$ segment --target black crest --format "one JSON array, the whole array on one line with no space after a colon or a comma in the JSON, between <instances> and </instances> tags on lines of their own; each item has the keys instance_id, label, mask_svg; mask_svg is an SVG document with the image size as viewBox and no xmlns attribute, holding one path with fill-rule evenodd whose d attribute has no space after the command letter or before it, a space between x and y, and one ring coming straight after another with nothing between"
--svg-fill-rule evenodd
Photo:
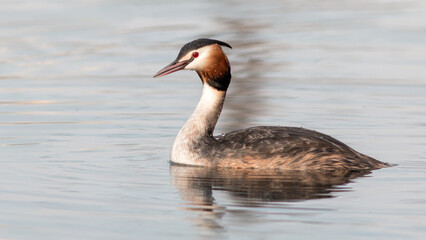
<instances>
[{"instance_id":1,"label":"black crest","mask_svg":"<svg viewBox=\"0 0 426 240\"><path fill-rule=\"evenodd\" d=\"M202 47L210 45L217 44L231 48L232 48L230 45L224 42L217 40L205 38L202 38L195 40L188 43L183 46L180 51L176 59L177 61L189 52L193 50L198 49Z\"/></svg>"}]
</instances>

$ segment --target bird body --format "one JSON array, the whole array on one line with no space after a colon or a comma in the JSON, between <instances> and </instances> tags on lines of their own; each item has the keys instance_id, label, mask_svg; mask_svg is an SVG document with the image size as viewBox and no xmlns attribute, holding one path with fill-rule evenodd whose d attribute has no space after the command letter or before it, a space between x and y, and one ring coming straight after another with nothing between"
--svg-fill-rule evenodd
<instances>
[{"instance_id":1,"label":"bird body","mask_svg":"<svg viewBox=\"0 0 426 240\"><path fill-rule=\"evenodd\" d=\"M197 39L183 46L175 61L158 72L154 77L163 76L182 69L195 70L201 79L203 84L202 96L195 110L178 134L172 148L170 160L174 163L197 166L229 168L274 169L289 170L322 170L345 169L354 170L382 168L389 165L357 152L342 142L327 135L308 129L291 127L261 126L233 131L219 136L213 136L214 129L220 115L231 78L231 71L228 59L221 46L231 47L226 43L211 39Z\"/></svg>"}]
</instances>

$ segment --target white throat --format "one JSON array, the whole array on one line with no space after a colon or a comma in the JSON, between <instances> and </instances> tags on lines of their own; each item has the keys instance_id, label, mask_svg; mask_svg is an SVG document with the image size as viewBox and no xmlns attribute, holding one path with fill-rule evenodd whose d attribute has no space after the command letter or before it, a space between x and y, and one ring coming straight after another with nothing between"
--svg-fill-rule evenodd
<instances>
[{"instance_id":1,"label":"white throat","mask_svg":"<svg viewBox=\"0 0 426 240\"><path fill-rule=\"evenodd\" d=\"M199 157L197 153L194 149L194 145L202 139L212 137L215 126L221 113L226 93L227 92L217 90L205 83L203 85L202 96L195 110L178 134L173 145L171 153L171 161L177 163L193 165L202 165L202 162L197 161Z\"/></svg>"}]
</instances>

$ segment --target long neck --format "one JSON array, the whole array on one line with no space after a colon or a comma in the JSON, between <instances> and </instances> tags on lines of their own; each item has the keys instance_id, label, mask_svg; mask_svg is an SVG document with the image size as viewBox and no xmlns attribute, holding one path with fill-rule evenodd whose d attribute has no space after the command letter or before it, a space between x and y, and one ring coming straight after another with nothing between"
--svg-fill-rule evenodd
<instances>
[{"instance_id":1,"label":"long neck","mask_svg":"<svg viewBox=\"0 0 426 240\"><path fill-rule=\"evenodd\" d=\"M209 140L213 139L213 132L221 112L225 98L227 88L231 79L230 67L227 57L218 44L211 46L209 51L210 57L201 65L196 66L191 70L196 70L203 83L203 89L201 98L195 110L178 134L173 145L171 153L171 161L177 163L193 165L206 165L202 161L205 148L208 144Z\"/></svg>"},{"instance_id":2,"label":"long neck","mask_svg":"<svg viewBox=\"0 0 426 240\"><path fill-rule=\"evenodd\" d=\"M222 110L223 104L225 99L226 91L221 91L216 89L205 83L203 85L203 89L201 98L195 110L184 126L179 134L187 135L185 137L194 139L195 140L200 137L208 136L212 136L215 127L219 117Z\"/></svg>"},{"instance_id":3,"label":"long neck","mask_svg":"<svg viewBox=\"0 0 426 240\"><path fill-rule=\"evenodd\" d=\"M226 92L224 91L217 90L208 84L204 84L201 98L195 110L178 134L173 145L171 153L171 161L176 163L192 165L205 165L200 159L203 152L202 150L208 140L213 138L213 132L221 112L225 97Z\"/></svg>"},{"instance_id":4,"label":"long neck","mask_svg":"<svg viewBox=\"0 0 426 240\"><path fill-rule=\"evenodd\" d=\"M219 45L212 45L209 50L210 56L202 70L196 70L203 84L203 90L201 98L194 112L184 126L179 134L189 139L197 141L199 137L212 136L215 127L222 109L227 89L231 80L231 74L229 61Z\"/></svg>"}]
</instances>

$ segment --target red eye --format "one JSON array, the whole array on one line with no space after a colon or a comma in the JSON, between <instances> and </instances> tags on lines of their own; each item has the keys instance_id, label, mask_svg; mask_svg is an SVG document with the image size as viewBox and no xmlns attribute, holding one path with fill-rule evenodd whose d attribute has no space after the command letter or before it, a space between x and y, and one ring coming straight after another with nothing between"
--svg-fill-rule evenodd
<instances>
[{"instance_id":1,"label":"red eye","mask_svg":"<svg viewBox=\"0 0 426 240\"><path fill-rule=\"evenodd\" d=\"M195 59L196 58L199 56L199 53L197 52L193 52L192 55Z\"/></svg>"}]
</instances>

